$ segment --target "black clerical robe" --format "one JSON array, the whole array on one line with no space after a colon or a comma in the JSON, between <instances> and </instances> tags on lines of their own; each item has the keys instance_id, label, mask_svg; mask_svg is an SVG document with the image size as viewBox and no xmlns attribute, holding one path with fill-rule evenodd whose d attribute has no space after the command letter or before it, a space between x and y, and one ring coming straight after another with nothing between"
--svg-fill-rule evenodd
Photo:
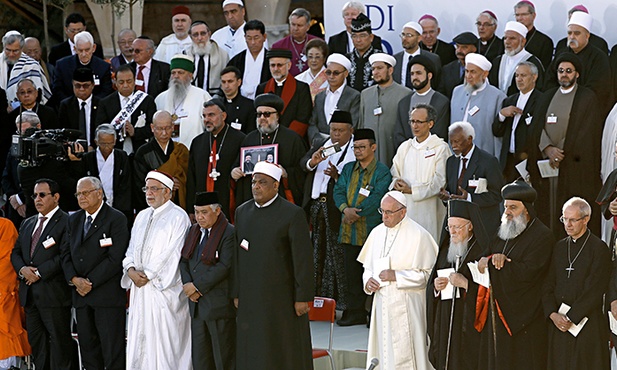
<instances>
[{"instance_id":1,"label":"black clerical robe","mask_svg":"<svg viewBox=\"0 0 617 370\"><path fill-rule=\"evenodd\" d=\"M441 65L444 66L452 61L456 60L455 50L455 46L442 40L438 39L431 49L421 41L420 41L419 45L421 49L431 52L438 55L440 57Z\"/></svg>"},{"instance_id":2,"label":"black clerical robe","mask_svg":"<svg viewBox=\"0 0 617 370\"><path fill-rule=\"evenodd\" d=\"M253 201L246 202L236 210L236 227L235 258L233 270L232 296L238 299L237 324L237 370L270 369L290 369L299 370L312 369L311 342L308 315L297 316L294 307L294 302L305 302L312 301L314 296L312 251L308 225L303 210L279 196L269 205L259 209Z\"/></svg>"},{"instance_id":3,"label":"black clerical robe","mask_svg":"<svg viewBox=\"0 0 617 370\"><path fill-rule=\"evenodd\" d=\"M467 254L462 260L458 271L468 279L468 291L460 289L460 297L455 303L450 349L449 364L449 369L470 370L477 370L478 350L480 335L474 327L475 313L478 285L474 283L470 271L466 263L476 261L487 254L487 247L479 244L474 235L469 241ZM448 262L447 258L450 241L449 234L441 244L438 257L427 285L427 328L430 339L429 359L437 370L445 369L445 365L452 304L452 300L442 300L440 295L435 296L434 281L437 276L437 270L455 267L453 263Z\"/></svg>"},{"instance_id":4,"label":"black clerical robe","mask_svg":"<svg viewBox=\"0 0 617 370\"><path fill-rule=\"evenodd\" d=\"M287 179L282 178L279 188L279 194L285 198L285 189L290 190L293 197L293 204L302 205L303 190L305 174L300 165L300 160L308 150L305 143L300 136L289 128L279 125L278 131L271 134L262 134L257 130L250 132L245 138L241 146L244 147L274 144L278 144L278 164L282 166L287 173ZM252 199L251 184L251 176L247 175L236 182L236 203L238 206L247 200ZM235 167L240 167L240 159L238 155Z\"/></svg>"},{"instance_id":5,"label":"black clerical robe","mask_svg":"<svg viewBox=\"0 0 617 370\"><path fill-rule=\"evenodd\" d=\"M574 243L570 237L561 240L554 246L552 261L545 283L543 297L544 314L548 321L548 361L546 369L557 370L573 370L582 369L609 370L609 349L607 345L609 338L606 311L603 310L603 297L607 290L612 267L610 251L604 242L588 231ZM562 303L571 307L566 316L576 325L585 317L589 319L576 338L568 332L561 332L548 317L554 312L558 312Z\"/></svg>"},{"instance_id":6,"label":"black clerical robe","mask_svg":"<svg viewBox=\"0 0 617 370\"><path fill-rule=\"evenodd\" d=\"M187 192L186 201L188 213L194 213L194 207L195 193L206 191L206 186L207 180L211 172L208 171L213 144L216 144L216 152L218 156L216 163L216 170L219 174L214 182L214 189L210 190L218 192L222 211L228 219L232 220L233 210L230 212L231 189L230 184L231 179L230 175L236 160L240 152L240 148L245 136L243 133L230 127L226 124L216 138L209 132L205 132L199 135L192 141L189 156L189 163L187 179Z\"/></svg>"},{"instance_id":7,"label":"black clerical robe","mask_svg":"<svg viewBox=\"0 0 617 370\"><path fill-rule=\"evenodd\" d=\"M533 28L527 32L526 40L525 49L531 53L539 58L543 65L544 69L548 68L553 56L553 42L551 38L545 34L539 31L535 27L531 27Z\"/></svg>"},{"instance_id":8,"label":"black clerical robe","mask_svg":"<svg viewBox=\"0 0 617 370\"><path fill-rule=\"evenodd\" d=\"M550 261L554 240L553 233L537 217L529 221L525 230L516 238L505 241L496 237L489 248L491 254L502 253L512 260L506 263L501 270L495 269L491 261L488 263L493 295L495 301L504 317L501 319L498 311L490 304L487 294L485 302L489 305L485 323L480 335L478 370L507 370L511 369L546 370L547 341L546 336L546 322L542 309L542 287ZM495 326L491 325L494 312ZM482 287L478 295L482 296ZM494 344L494 334L497 339Z\"/></svg>"},{"instance_id":9,"label":"black clerical robe","mask_svg":"<svg viewBox=\"0 0 617 370\"><path fill-rule=\"evenodd\" d=\"M227 116L225 122L234 128L241 131L246 134L256 129L256 117L254 103L252 100L243 96L238 93L233 99L229 100L225 98L224 100L226 109Z\"/></svg>"},{"instance_id":10,"label":"black clerical robe","mask_svg":"<svg viewBox=\"0 0 617 370\"><path fill-rule=\"evenodd\" d=\"M505 50L503 40L495 35L491 39L484 43L480 40L478 41L477 48L477 53L484 55L487 59L491 62L498 56L503 54Z\"/></svg>"}]
</instances>

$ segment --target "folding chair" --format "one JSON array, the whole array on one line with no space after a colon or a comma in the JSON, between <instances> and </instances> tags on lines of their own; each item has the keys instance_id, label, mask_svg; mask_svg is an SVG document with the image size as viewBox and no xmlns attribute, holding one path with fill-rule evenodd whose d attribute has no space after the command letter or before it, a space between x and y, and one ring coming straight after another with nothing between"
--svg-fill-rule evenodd
<instances>
[{"instance_id":1,"label":"folding chair","mask_svg":"<svg viewBox=\"0 0 617 370\"><path fill-rule=\"evenodd\" d=\"M336 311L335 313L336 306L336 302L334 299L322 297L315 297L313 302L309 302L310 309L308 315L310 321L315 321L330 322L329 341L327 349L319 349L313 348L312 353L313 359L321 358L327 356L329 357L332 370L336 369L332 353L333 337L333 333Z\"/></svg>"}]
</instances>

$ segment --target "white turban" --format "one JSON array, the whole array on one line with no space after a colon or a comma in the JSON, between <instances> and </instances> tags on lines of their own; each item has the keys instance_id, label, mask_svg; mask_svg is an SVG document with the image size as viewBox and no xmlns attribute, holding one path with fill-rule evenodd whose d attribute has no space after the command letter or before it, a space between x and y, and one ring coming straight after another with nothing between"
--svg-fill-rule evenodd
<instances>
[{"instance_id":1,"label":"white turban","mask_svg":"<svg viewBox=\"0 0 617 370\"><path fill-rule=\"evenodd\" d=\"M351 63L349 59L343 55L338 53L332 53L328 58L326 62L326 66L330 64L331 63L336 63L342 65L347 71L351 71Z\"/></svg>"},{"instance_id":2,"label":"white turban","mask_svg":"<svg viewBox=\"0 0 617 370\"><path fill-rule=\"evenodd\" d=\"M423 31L423 30L420 24L416 22L412 21L409 22L408 22L403 26L403 30L406 28L411 28L415 30L419 35L422 35Z\"/></svg>"},{"instance_id":3,"label":"white turban","mask_svg":"<svg viewBox=\"0 0 617 370\"><path fill-rule=\"evenodd\" d=\"M470 53L466 55L465 60L465 64L471 64L476 66L480 68L485 71L490 71L492 65L485 56L475 53Z\"/></svg>"},{"instance_id":4,"label":"white turban","mask_svg":"<svg viewBox=\"0 0 617 370\"><path fill-rule=\"evenodd\" d=\"M282 170L278 165L274 164L264 161L260 161L254 166L253 174L259 173L267 175L271 177L279 182L282 175Z\"/></svg>"},{"instance_id":5,"label":"white turban","mask_svg":"<svg viewBox=\"0 0 617 370\"><path fill-rule=\"evenodd\" d=\"M376 53L369 56L369 63L372 65L376 62L380 61L388 64L393 67L396 65L396 59L392 56L388 54L384 53Z\"/></svg>"},{"instance_id":6,"label":"white turban","mask_svg":"<svg viewBox=\"0 0 617 370\"><path fill-rule=\"evenodd\" d=\"M168 175L162 172L155 170L153 170L148 173L145 180L152 179L156 180L160 182L165 186L171 190L173 189L174 182L172 178Z\"/></svg>"},{"instance_id":7,"label":"white turban","mask_svg":"<svg viewBox=\"0 0 617 370\"><path fill-rule=\"evenodd\" d=\"M392 198L401 204L401 205L406 207L406 198L404 194L402 192L398 191L389 191L389 192L385 194L381 201L382 202L384 201L386 197L390 197Z\"/></svg>"},{"instance_id":8,"label":"white turban","mask_svg":"<svg viewBox=\"0 0 617 370\"><path fill-rule=\"evenodd\" d=\"M510 21L506 23L504 31L513 31L519 34L525 38L526 38L527 33L528 31L526 26L521 23L514 21Z\"/></svg>"},{"instance_id":9,"label":"white turban","mask_svg":"<svg viewBox=\"0 0 617 370\"><path fill-rule=\"evenodd\" d=\"M568 27L570 25L576 25L580 26L584 28L589 32L591 32L591 27L593 20L592 16L588 14L581 11L577 11L572 14L570 19L568 23Z\"/></svg>"},{"instance_id":10,"label":"white turban","mask_svg":"<svg viewBox=\"0 0 617 370\"><path fill-rule=\"evenodd\" d=\"M244 5L241 0L226 0L224 1L223 1L222 5L223 9L226 5L234 4L241 5L239 6L244 7Z\"/></svg>"}]
</instances>

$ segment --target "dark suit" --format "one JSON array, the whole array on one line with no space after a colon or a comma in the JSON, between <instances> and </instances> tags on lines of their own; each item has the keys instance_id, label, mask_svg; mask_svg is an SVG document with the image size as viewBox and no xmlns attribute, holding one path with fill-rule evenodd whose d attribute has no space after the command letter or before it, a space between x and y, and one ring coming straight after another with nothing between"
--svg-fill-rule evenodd
<instances>
[{"instance_id":1,"label":"dark suit","mask_svg":"<svg viewBox=\"0 0 617 370\"><path fill-rule=\"evenodd\" d=\"M337 34L331 36L328 40L328 49L330 54L337 53L344 55L348 55L348 41L349 41L346 30L343 31ZM373 40L371 44L375 49L382 49L382 38L375 34ZM350 49L353 50L353 47Z\"/></svg>"},{"instance_id":2,"label":"dark suit","mask_svg":"<svg viewBox=\"0 0 617 370\"><path fill-rule=\"evenodd\" d=\"M499 121L499 116L496 117L492 127L493 134L497 137L502 137L502 149L498 159L505 178L506 182L511 182L515 180L520 176L514 166L529 156L529 145L534 129L531 123L527 124L526 119L532 120L535 108L542 94L539 90L534 89L529 97L515 131L515 153L509 152L514 117L508 117L502 122ZM501 108L515 106L520 95L520 92L505 98Z\"/></svg>"},{"instance_id":3,"label":"dark suit","mask_svg":"<svg viewBox=\"0 0 617 370\"><path fill-rule=\"evenodd\" d=\"M50 53L48 59L49 63L55 66L57 61L67 56L73 55L70 45L68 40L65 41L52 47L51 48ZM94 55L100 58L100 59L104 59L103 48L99 43L95 43L96 47Z\"/></svg>"},{"instance_id":4,"label":"dark suit","mask_svg":"<svg viewBox=\"0 0 617 370\"><path fill-rule=\"evenodd\" d=\"M149 139L153 137L151 126L153 114L157 111L153 96L147 95L131 116L131 124L135 126L140 116L145 113L145 125L139 128L135 128L134 136L131 138L134 152ZM120 94L116 92L100 100L95 121L95 128L101 124L106 123L111 123L112 119L121 111ZM123 141L117 140L115 148L122 149L123 145Z\"/></svg>"},{"instance_id":5,"label":"dark suit","mask_svg":"<svg viewBox=\"0 0 617 370\"><path fill-rule=\"evenodd\" d=\"M432 128L431 129L431 133L436 135L448 142L448 128L450 124L450 100L436 90L430 101L430 105L437 110L437 119ZM415 92L409 97L403 98L398 104L397 122L394 129L393 136L395 143L395 148L399 147L401 143L413 137L413 133L409 121L411 108L411 100Z\"/></svg>"},{"instance_id":6,"label":"dark suit","mask_svg":"<svg viewBox=\"0 0 617 370\"><path fill-rule=\"evenodd\" d=\"M494 35L486 44L482 44L481 40L478 41L477 48L477 53L483 55L491 62L498 56L503 54L505 49L504 44L502 39Z\"/></svg>"},{"instance_id":7,"label":"dark suit","mask_svg":"<svg viewBox=\"0 0 617 370\"><path fill-rule=\"evenodd\" d=\"M181 258L180 265L180 271L183 285L191 281L202 295L196 304L189 300L189 308L191 316L193 366L195 370L206 369L226 370L235 368L235 323L236 311L230 297L229 277L233 259L234 241L234 225L228 224L217 247L217 262L213 265L208 265L201 261L201 256L197 252L201 234L199 224L194 224L189 230L187 237L187 243L193 243L195 249L190 258Z\"/></svg>"},{"instance_id":8,"label":"dark suit","mask_svg":"<svg viewBox=\"0 0 617 370\"><path fill-rule=\"evenodd\" d=\"M245 49L232 58L228 63L227 66L233 66L237 68L241 71L242 76L244 76L245 70L245 65L246 57L248 50ZM264 59L261 71L260 79L260 83L263 83L269 80L272 76L269 67L269 61L264 55ZM263 52L267 54L267 48Z\"/></svg>"},{"instance_id":9,"label":"dark suit","mask_svg":"<svg viewBox=\"0 0 617 370\"><path fill-rule=\"evenodd\" d=\"M497 159L492 155L476 146L474 146L473 152L467 164L461 187L470 194L472 202L476 204L480 207L480 214L487 233L491 237L496 233L500 223L500 214L501 192L504 182ZM447 159L446 166L446 185L445 190L452 194L459 194L457 185L459 174L459 168L461 161L460 157L453 155ZM482 178L487 180L487 192L476 194L474 192L476 188L469 186L469 180L478 179Z\"/></svg>"},{"instance_id":10,"label":"dark suit","mask_svg":"<svg viewBox=\"0 0 617 370\"><path fill-rule=\"evenodd\" d=\"M492 61L492 66L489 73L488 77L489 83L499 89L500 78L499 74L500 70L500 63L504 55L500 55ZM538 77L536 81L536 88L542 91L543 90L544 72L544 68L540 60L536 56L532 55L526 59L526 62L531 62L537 67L538 71ZM512 77L511 82L505 94L509 96L517 93L518 91L515 80L515 72Z\"/></svg>"},{"instance_id":11,"label":"dark suit","mask_svg":"<svg viewBox=\"0 0 617 370\"><path fill-rule=\"evenodd\" d=\"M256 129L256 114L254 105L254 101L243 96L239 93L230 101L224 97L222 98L226 109L227 116L225 120L226 123L232 125L232 123L239 124L241 125L240 129L245 135Z\"/></svg>"},{"instance_id":12,"label":"dark suit","mask_svg":"<svg viewBox=\"0 0 617 370\"><path fill-rule=\"evenodd\" d=\"M92 290L83 297L73 290L73 305L76 310L78 332L83 366L88 369L125 369L126 291L119 286L122 274L122 261L128 246L129 234L126 219L123 214L103 202L100 211L94 219L88 233L84 235L84 225L86 221L86 212L81 210L69 216L70 246L62 251L62 264L65 279L69 283L74 276L88 279L92 284ZM110 237L109 245L102 247L101 242Z\"/></svg>"},{"instance_id":13,"label":"dark suit","mask_svg":"<svg viewBox=\"0 0 617 370\"><path fill-rule=\"evenodd\" d=\"M41 123L41 129L54 129L61 128L58 119L57 115L54 109L44 105L37 103L31 111L37 114ZM20 109L18 108L11 111L8 115L8 122L13 124L12 128L15 129L15 122L20 113Z\"/></svg>"},{"instance_id":14,"label":"dark suit","mask_svg":"<svg viewBox=\"0 0 617 370\"><path fill-rule=\"evenodd\" d=\"M553 42L551 38L545 34L539 31L535 27L531 27L533 28L527 33L526 40L525 49L539 58L546 71L552 59L553 53Z\"/></svg>"},{"instance_id":15,"label":"dark suit","mask_svg":"<svg viewBox=\"0 0 617 370\"><path fill-rule=\"evenodd\" d=\"M434 53L440 57L441 65L444 66L449 63L457 59L455 53L455 46L452 44L439 39L438 38L435 44L434 43L433 49L429 50L429 49L421 40L419 43L420 49L428 51Z\"/></svg>"},{"instance_id":16,"label":"dark suit","mask_svg":"<svg viewBox=\"0 0 617 370\"><path fill-rule=\"evenodd\" d=\"M68 221L69 217L65 212L58 208L48 221L31 256L30 249L32 237L38 222L38 214L27 219L21 224L19 235L11 255L11 261L16 272L20 271L23 267L30 266L37 268L41 278L30 286L24 279L20 283L19 295L21 304L25 309L28 338L33 350L35 367L39 370L71 369L71 355L73 348L70 330L71 316L71 294L70 289L64 277L61 264L61 251L67 249L69 241ZM47 248L42 244L49 243Z\"/></svg>"},{"instance_id":17,"label":"dark suit","mask_svg":"<svg viewBox=\"0 0 617 370\"><path fill-rule=\"evenodd\" d=\"M311 99L309 86L305 83L301 81L295 80L296 88L288 102L286 102L283 113L280 116L279 123L284 126L290 128L300 135L304 137L308 128L308 124L312 113L312 99ZM267 83L274 80L270 80L259 85L256 90L256 96L257 96L265 92ZM270 92L280 96L285 102L285 98L282 93L276 93L280 88L276 88L276 83L274 83L275 87L274 91ZM286 85L289 84L293 76L289 75L288 76L281 90L284 90ZM297 130L298 126L307 126L305 127L300 127L300 130L304 129L304 135Z\"/></svg>"},{"instance_id":18,"label":"dark suit","mask_svg":"<svg viewBox=\"0 0 617 370\"><path fill-rule=\"evenodd\" d=\"M453 91L456 86L463 84L464 80L464 66L461 74L461 64L458 59L444 66L443 67L439 85L436 90L437 90L450 99Z\"/></svg>"},{"instance_id":19,"label":"dark suit","mask_svg":"<svg viewBox=\"0 0 617 370\"><path fill-rule=\"evenodd\" d=\"M79 114L81 108L77 97L72 96L63 100L60 104L58 112L58 118L63 128L78 130L80 129L79 124ZM95 139L96 121L97 110L99 105L99 98L95 96L92 96L90 114L90 120L89 124L90 134L89 141L93 147L95 146L94 139ZM84 131L82 138L86 139L86 134Z\"/></svg>"},{"instance_id":20,"label":"dark suit","mask_svg":"<svg viewBox=\"0 0 617 370\"><path fill-rule=\"evenodd\" d=\"M73 73L75 69L82 66L77 56L70 56L62 59L57 62L52 91L56 101L61 101L74 95L72 81L73 83ZM110 94L114 91L112 85L110 64L95 56L93 56L88 66L92 71L94 76L95 84L93 91L93 95L102 98Z\"/></svg>"},{"instance_id":21,"label":"dark suit","mask_svg":"<svg viewBox=\"0 0 617 370\"><path fill-rule=\"evenodd\" d=\"M114 149L113 191L113 207L123 213L127 218L130 226L132 224L133 218L133 210L131 202L132 198L131 191L125 191L132 188L132 173L131 164L128 155L123 151L119 149ZM93 176L99 178L99 172L96 151L91 151L84 154L81 161L82 166L80 170L79 178L86 176Z\"/></svg>"},{"instance_id":22,"label":"dark suit","mask_svg":"<svg viewBox=\"0 0 617 370\"><path fill-rule=\"evenodd\" d=\"M308 133L309 142L313 142L315 139L320 137L319 133L329 136L330 132L329 122L324 110L328 87L326 90L319 93L315 96L315 103L312 111L312 115L309 122ZM356 128L358 127L360 111L360 93L356 90L347 85L346 84L336 105L336 109L339 110L350 112L352 116L353 127Z\"/></svg>"},{"instance_id":23,"label":"dark suit","mask_svg":"<svg viewBox=\"0 0 617 370\"><path fill-rule=\"evenodd\" d=\"M436 86L439 84L441 73L441 61L438 55L425 50L420 49L420 55L425 56L430 59L434 66L434 71L432 79L432 84ZM404 86L406 81L401 81L402 75L403 57L410 57L404 50L394 55L396 61L396 65L394 67L393 77L394 81ZM406 76L409 76L411 67L411 66L408 62L407 67Z\"/></svg>"},{"instance_id":24,"label":"dark suit","mask_svg":"<svg viewBox=\"0 0 617 370\"><path fill-rule=\"evenodd\" d=\"M122 65L124 65L130 63L124 58L125 57L121 54L118 55L113 57L110 61L111 67L114 72Z\"/></svg>"},{"instance_id":25,"label":"dark suit","mask_svg":"<svg viewBox=\"0 0 617 370\"><path fill-rule=\"evenodd\" d=\"M171 72L169 63L167 63L152 59L151 62L151 68L148 80L147 91L146 91L151 97L155 98L162 92L167 91ZM132 66L135 72L136 77L138 72L138 67L134 61L129 64Z\"/></svg>"}]
</instances>

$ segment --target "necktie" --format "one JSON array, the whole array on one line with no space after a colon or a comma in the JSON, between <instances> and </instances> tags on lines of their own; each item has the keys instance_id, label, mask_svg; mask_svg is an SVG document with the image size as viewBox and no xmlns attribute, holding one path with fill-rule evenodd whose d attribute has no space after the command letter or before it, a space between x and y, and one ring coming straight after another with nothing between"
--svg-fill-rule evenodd
<instances>
[{"instance_id":1,"label":"necktie","mask_svg":"<svg viewBox=\"0 0 617 370\"><path fill-rule=\"evenodd\" d=\"M466 171L466 163L468 159L466 158L462 158L462 167L461 172L458 179L457 184L458 187L462 187L463 179L464 176Z\"/></svg>"},{"instance_id":2,"label":"necktie","mask_svg":"<svg viewBox=\"0 0 617 370\"><path fill-rule=\"evenodd\" d=\"M89 215L86 220L85 225L84 223L83 236L85 237L90 229L92 225L92 221L93 221L92 217Z\"/></svg>"},{"instance_id":3,"label":"necktie","mask_svg":"<svg viewBox=\"0 0 617 370\"><path fill-rule=\"evenodd\" d=\"M143 81L141 85L136 85L135 89L140 91L145 92L145 83L144 79L143 70L145 67L146 66L141 65L138 67L137 80Z\"/></svg>"},{"instance_id":4,"label":"necktie","mask_svg":"<svg viewBox=\"0 0 617 370\"><path fill-rule=\"evenodd\" d=\"M202 239L199 244L198 247L196 255L196 258L199 260L203 251L209 235L207 228L204 232Z\"/></svg>"},{"instance_id":5,"label":"necktie","mask_svg":"<svg viewBox=\"0 0 617 370\"><path fill-rule=\"evenodd\" d=\"M37 228L32 236L30 250L30 255L32 256L40 238L41 234L43 230L44 223L47 219L47 217L41 217L43 216L39 217L39 224Z\"/></svg>"},{"instance_id":6,"label":"necktie","mask_svg":"<svg viewBox=\"0 0 617 370\"><path fill-rule=\"evenodd\" d=\"M204 72L205 66L204 59L203 55L200 55L199 57L197 69L197 87L202 88L207 91L207 86L204 86Z\"/></svg>"},{"instance_id":7,"label":"necktie","mask_svg":"<svg viewBox=\"0 0 617 370\"><path fill-rule=\"evenodd\" d=\"M79 114L79 129L83 134L87 141L86 119L86 113L85 109L86 103L84 100L81 104L81 108Z\"/></svg>"},{"instance_id":8,"label":"necktie","mask_svg":"<svg viewBox=\"0 0 617 370\"><path fill-rule=\"evenodd\" d=\"M413 86L411 80L411 61L413 57L414 56L409 56L406 71L407 71L406 76L405 82L405 86L413 90Z\"/></svg>"}]
</instances>

